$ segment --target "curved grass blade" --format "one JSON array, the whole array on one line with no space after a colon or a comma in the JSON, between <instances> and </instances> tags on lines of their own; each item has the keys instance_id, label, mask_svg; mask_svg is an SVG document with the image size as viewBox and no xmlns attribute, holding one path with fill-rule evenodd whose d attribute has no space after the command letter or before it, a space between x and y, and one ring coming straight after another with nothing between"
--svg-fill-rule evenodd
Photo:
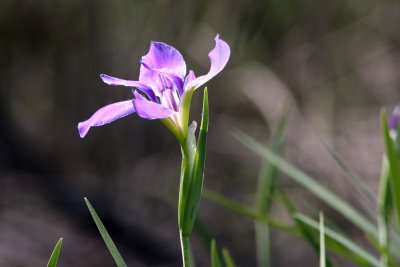
<instances>
[{"instance_id":1,"label":"curved grass blade","mask_svg":"<svg viewBox=\"0 0 400 267\"><path fill-rule=\"evenodd\" d=\"M330 238L332 240L327 240L326 244L327 248L352 260L362 266L379 266L379 260L367 251L346 237L326 227L325 228L325 236ZM209 190L204 190L202 196L220 205L238 213L253 219L267 224L280 230L298 237L303 237L302 233L296 228L271 219L264 215L258 213L250 208L243 205ZM302 214L295 212L294 217L306 225L318 231L319 231L319 223L312 219ZM329 241L333 241L337 243L327 242Z\"/></svg>"},{"instance_id":2,"label":"curved grass blade","mask_svg":"<svg viewBox=\"0 0 400 267\"><path fill-rule=\"evenodd\" d=\"M237 140L254 152L276 166L281 171L286 174L298 183L325 202L366 233L370 235L375 239L377 239L377 227L363 215L350 205L319 183L314 179L282 158L278 156L247 135L241 132L238 132L233 135Z\"/></svg>"},{"instance_id":3,"label":"curved grass blade","mask_svg":"<svg viewBox=\"0 0 400 267\"><path fill-rule=\"evenodd\" d=\"M93 207L92 206L86 197L84 199L92 217L95 222L98 229L107 247L118 267L126 267L126 265L115 245L104 226Z\"/></svg>"},{"instance_id":4,"label":"curved grass blade","mask_svg":"<svg viewBox=\"0 0 400 267\"><path fill-rule=\"evenodd\" d=\"M237 202L209 190L204 189L202 196L205 198L231 210L248 217L271 226L282 231L289 233L296 236L301 236L298 230L294 227L278 221L272 219L267 216L260 213Z\"/></svg>"},{"instance_id":5,"label":"curved grass blade","mask_svg":"<svg viewBox=\"0 0 400 267\"><path fill-rule=\"evenodd\" d=\"M394 206L396 210L397 214L397 230L400 230L400 164L397 155L395 147L391 138L389 132L386 114L384 110L381 110L381 118L383 135L386 149L386 154L388 159L390 171L389 179L390 181L390 186L393 199Z\"/></svg>"},{"instance_id":6,"label":"curved grass blade","mask_svg":"<svg viewBox=\"0 0 400 267\"><path fill-rule=\"evenodd\" d=\"M64 238L60 238L55 247L48 262L47 267L56 267L57 262L63 239Z\"/></svg>"}]
</instances>

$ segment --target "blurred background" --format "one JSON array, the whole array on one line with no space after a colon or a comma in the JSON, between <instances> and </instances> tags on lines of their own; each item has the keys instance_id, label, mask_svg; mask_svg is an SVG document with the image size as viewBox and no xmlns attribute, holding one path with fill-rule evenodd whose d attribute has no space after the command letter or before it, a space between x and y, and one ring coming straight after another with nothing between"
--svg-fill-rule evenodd
<instances>
[{"instance_id":1,"label":"blurred background","mask_svg":"<svg viewBox=\"0 0 400 267\"><path fill-rule=\"evenodd\" d=\"M231 46L231 58L225 70L208 83L210 104L210 121L205 181L205 187L248 205L253 205L261 160L234 139L230 134L238 128L267 145L272 128L285 101L289 101L292 107L287 136L285 158L355 205L354 193L342 171L328 153L321 139L340 155L373 191L377 191L383 146L380 130L379 109L384 107L390 112L400 99L400 2L389 0L376 1L368 0L305 1L289 0L226 0L222 1L146 0L85 1L1 0L0 8L0 266L45 266L58 237L64 238L58 266L115 266L97 230L82 199L86 195L98 212L129 266L181 266L177 219L177 197L180 167L180 153L177 141L160 121L148 121L132 115L100 128L93 128L84 140L79 137L76 124L88 118L99 108L107 104L132 98L130 88L109 86L100 81L99 74L103 73L135 81L139 76L140 58L147 53L151 40L164 42L178 49L184 56L187 66L200 76L209 70L208 52L213 48L216 33ZM238 266L255 266L253 221L203 199L200 205L199 218L211 236L215 237L218 244L229 249ZM272 230L272 266L316 266L319 261L308 244L292 236ZM363 237L359 231L312 195L282 174L279 179L290 199L297 204L298 209L315 216L318 209L323 209L326 216L350 233L355 241ZM192 243L198 266L209 266L208 248L199 234L194 233ZM191 115L193 120L200 120L202 93L200 89L194 94ZM278 204L271 209L274 217L284 220L289 218ZM344 266L352 266L349 262L337 259Z\"/></svg>"}]
</instances>

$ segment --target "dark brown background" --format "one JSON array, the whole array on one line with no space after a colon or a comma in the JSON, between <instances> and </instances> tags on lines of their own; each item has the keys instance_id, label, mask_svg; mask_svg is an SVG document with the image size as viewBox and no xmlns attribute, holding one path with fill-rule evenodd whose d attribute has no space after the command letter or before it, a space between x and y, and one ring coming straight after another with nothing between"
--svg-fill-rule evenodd
<instances>
[{"instance_id":1,"label":"dark brown background","mask_svg":"<svg viewBox=\"0 0 400 267\"><path fill-rule=\"evenodd\" d=\"M252 206L260 160L231 137L231 132L238 128L266 143L283 101L290 98L292 110L285 157L312 175L336 193L357 205L357 197L341 171L324 148L318 136L327 141L376 193L383 145L380 134L379 109L384 106L390 111L399 100L400 48L400 4L396 1L345 0L327 1L272 0L268 1L192 1L176 0L141 1L115 0L26 1L1 0L0 8L0 266L44 266L58 238L63 237L64 241L58 266L114 266L113 261L106 249L90 217L83 200L86 195L99 213L129 266L177 266L181 264L176 218L180 152L174 136L158 121L148 121L133 115L103 127L92 129L84 140L78 138L77 123L88 118L99 107L132 97L129 88L107 86L99 78L100 73L133 80L138 78L140 56L146 54L151 40L166 42L181 51L189 68L200 74L207 73L209 65L208 53L214 45L213 39L217 32L231 45L231 60L225 70L208 84L210 101L210 122L205 187ZM203 199L200 206L199 217L219 244L228 248L239 266L255 266L253 222ZM317 259L307 244L291 236L273 230L273 266L317 265ZM298 203L298 208L315 216L318 209L322 209L357 240L362 235L346 221L283 175L280 180L291 199ZM192 243L199 266L209 266L208 251L198 235L194 234ZM193 120L199 120L202 89L194 94L191 114ZM273 207L273 216L282 219L288 218L279 205Z\"/></svg>"}]
</instances>

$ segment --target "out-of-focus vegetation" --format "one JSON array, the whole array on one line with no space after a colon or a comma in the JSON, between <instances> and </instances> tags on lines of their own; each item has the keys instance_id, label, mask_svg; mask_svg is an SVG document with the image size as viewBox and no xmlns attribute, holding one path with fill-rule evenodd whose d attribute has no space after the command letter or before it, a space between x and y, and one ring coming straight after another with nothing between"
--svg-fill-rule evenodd
<instances>
[{"instance_id":1,"label":"out-of-focus vegetation","mask_svg":"<svg viewBox=\"0 0 400 267\"><path fill-rule=\"evenodd\" d=\"M253 205L261 160L239 144L230 133L236 129L242 129L266 143L285 100L291 102L292 110L288 124L284 157L349 202L358 205L354 191L324 145L324 141L356 172L372 192L377 193L383 147L378 110L382 107L390 108L399 101L400 69L400 2L390 0L376 1L365 0L309 1L281 0L259 1L126 1L21 1L3 0L0 4L0 183L0 266L42 266L48 261L49 253L61 235L64 239L57 266L111 266L113 262L94 226L83 200L84 195L90 199L119 248L128 266L176 266L181 264L176 215L180 154L176 140L160 121L147 121L131 115L110 125L93 129L84 140L78 138L77 123L88 118L94 111L106 104L131 98L131 89L105 85L99 78L100 72L132 80L139 76L140 57L146 53L151 40L167 42L181 51L189 68L200 74L207 72L209 64L207 54L214 45L213 38L217 32L230 44L232 51L230 62L224 71L209 83L210 121L206 167L205 186L248 205ZM228 248L238 266L255 266L253 221L202 199L198 217L218 243ZM272 266L316 265L318 260L308 243L271 229ZM326 223L331 219L364 246L363 235L346 220L281 174L281 185L295 207L305 213L323 209ZM194 235L192 243L199 266L209 266L208 249L202 243L201 235ZM285 208L272 202L270 211L277 219L290 220ZM192 114L200 114L202 93L196 92L193 98ZM342 267L351 264L343 260Z\"/></svg>"}]
</instances>

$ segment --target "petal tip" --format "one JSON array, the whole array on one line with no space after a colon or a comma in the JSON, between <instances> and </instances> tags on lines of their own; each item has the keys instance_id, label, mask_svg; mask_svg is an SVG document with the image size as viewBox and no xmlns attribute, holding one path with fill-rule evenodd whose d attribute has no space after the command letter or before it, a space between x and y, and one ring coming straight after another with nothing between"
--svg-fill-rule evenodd
<instances>
[{"instance_id":1,"label":"petal tip","mask_svg":"<svg viewBox=\"0 0 400 267\"><path fill-rule=\"evenodd\" d=\"M90 127L87 126L84 122L80 122L78 125L78 129L80 137L83 138L85 137L88 132Z\"/></svg>"}]
</instances>

